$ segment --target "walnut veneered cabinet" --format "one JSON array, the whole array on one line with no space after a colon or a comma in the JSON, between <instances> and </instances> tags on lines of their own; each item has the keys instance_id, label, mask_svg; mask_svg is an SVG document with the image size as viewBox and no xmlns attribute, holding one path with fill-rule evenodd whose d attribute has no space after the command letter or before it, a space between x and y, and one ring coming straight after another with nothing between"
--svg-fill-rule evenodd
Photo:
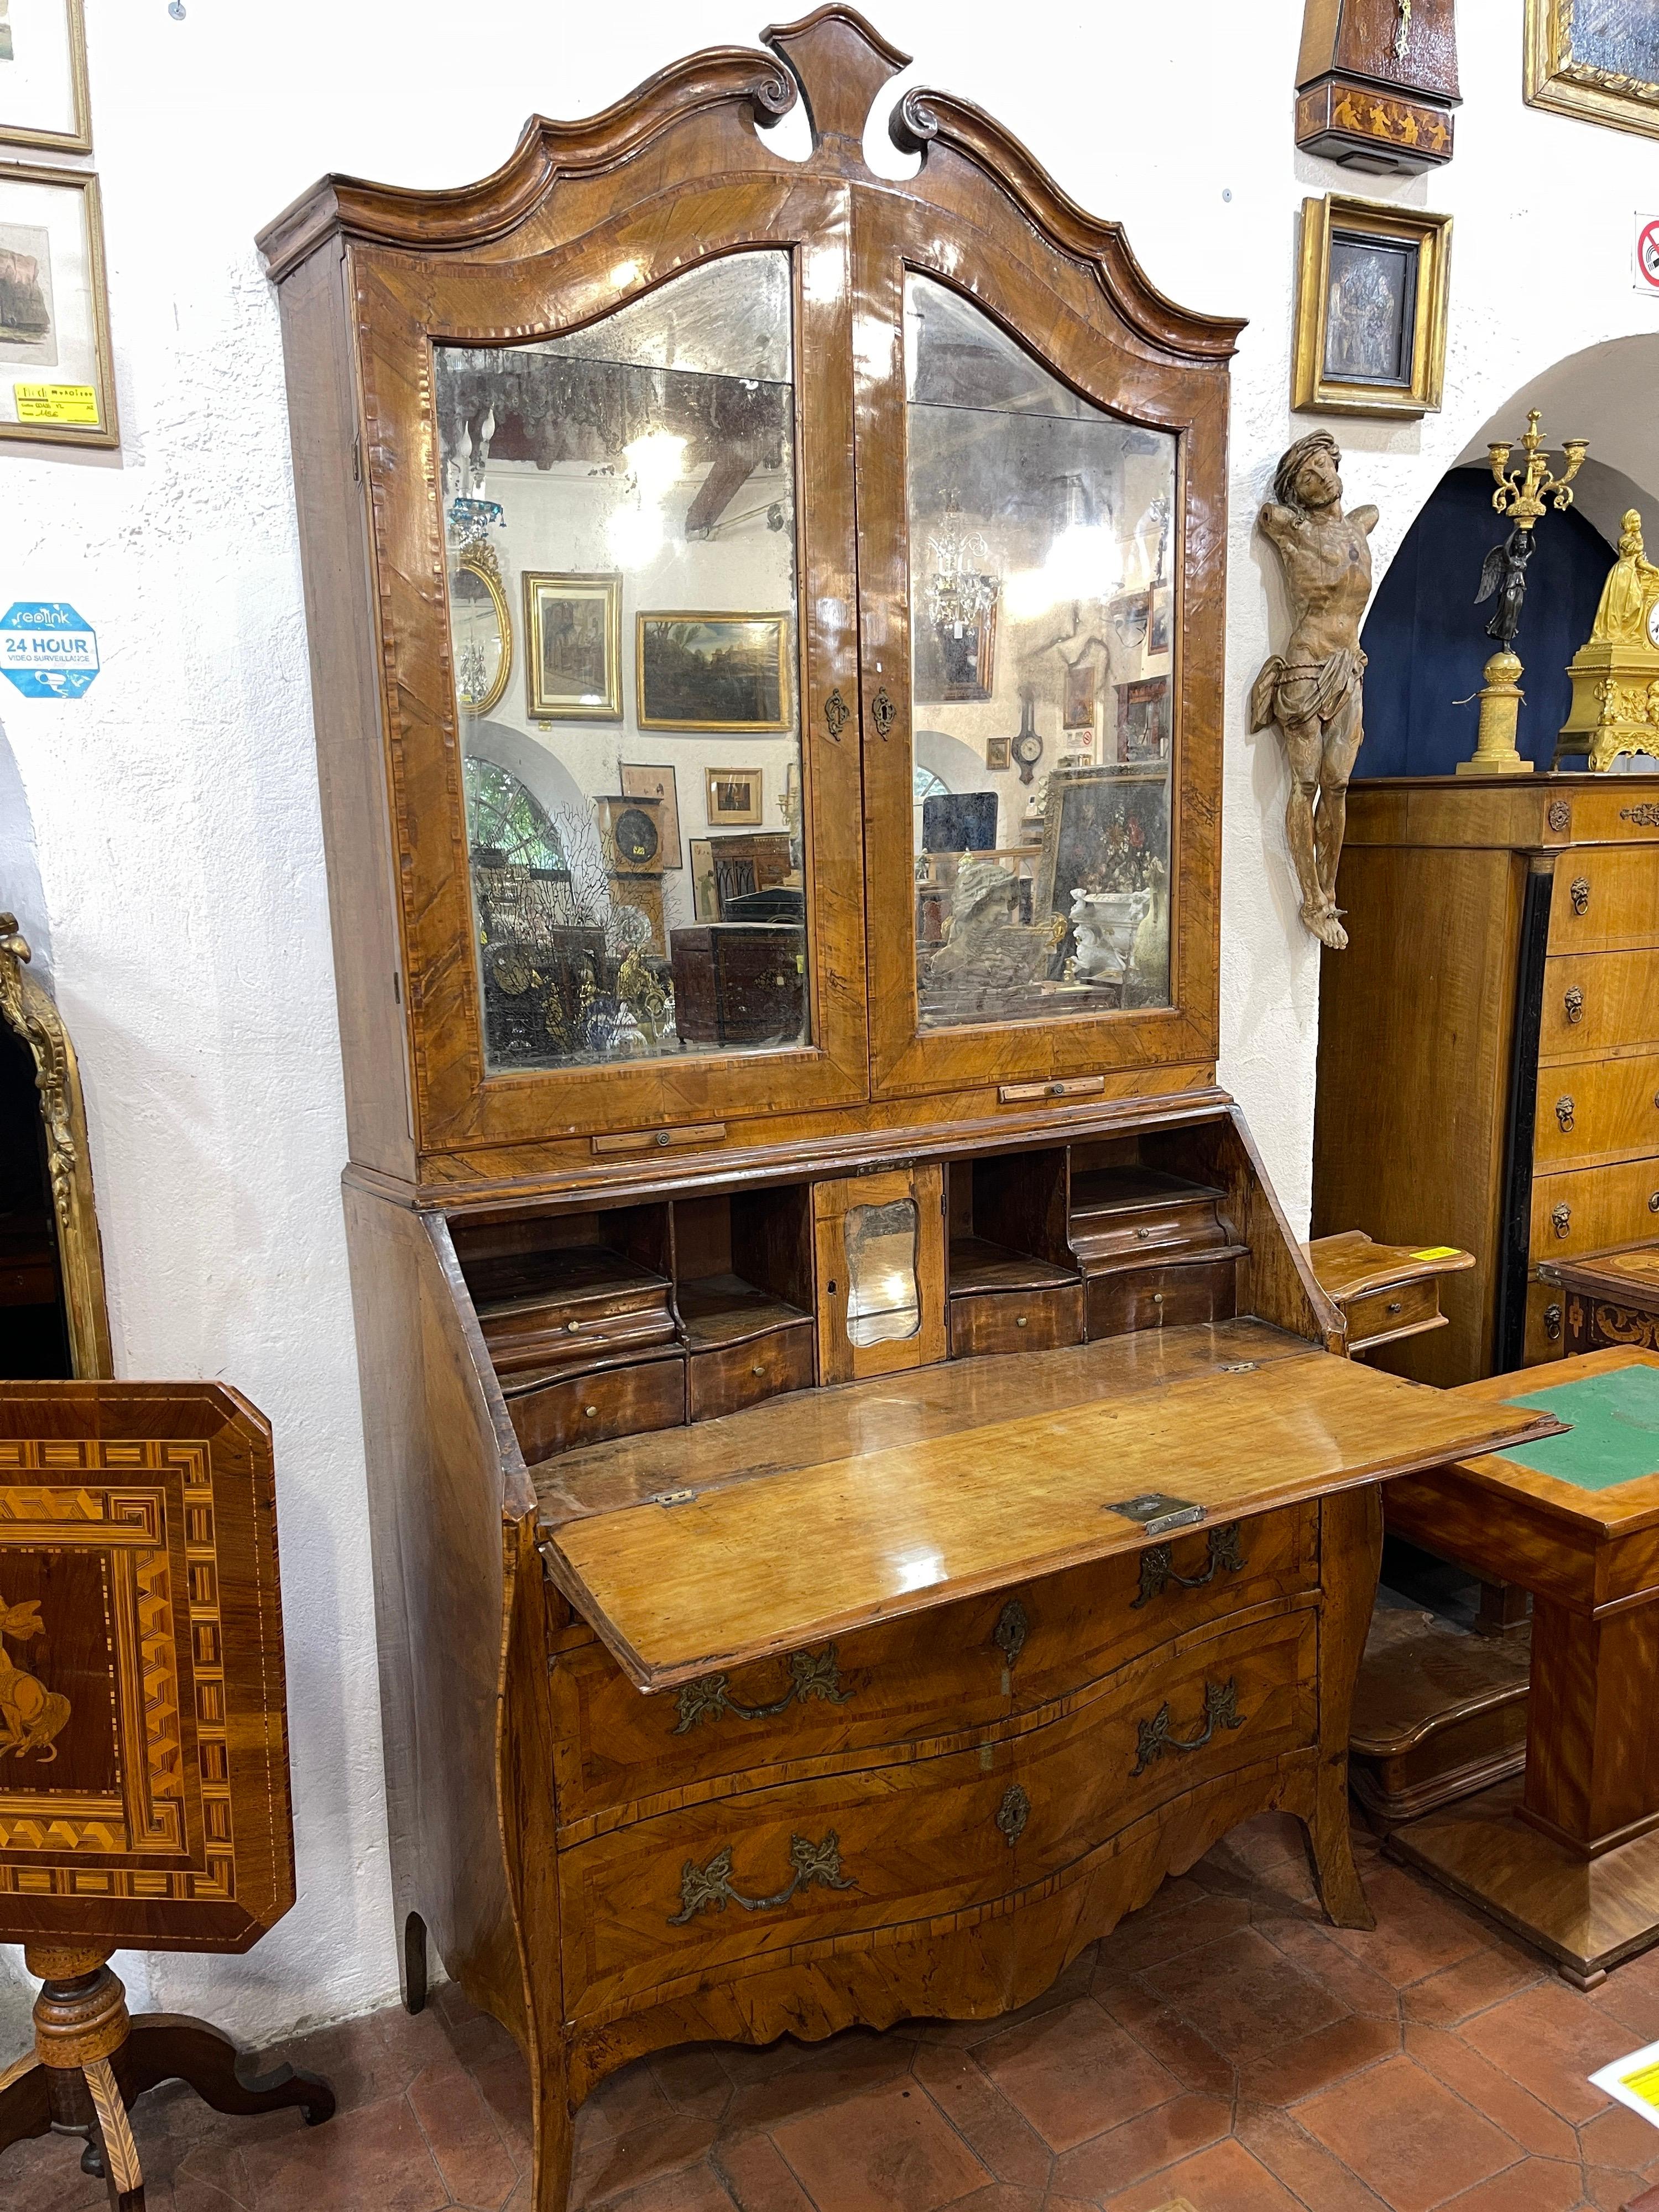
<instances>
[{"instance_id":1,"label":"walnut veneered cabinet","mask_svg":"<svg viewBox=\"0 0 1659 2212\"><path fill-rule=\"evenodd\" d=\"M1238 325L1176 309L995 124L956 100L913 91L892 126L921 167L893 182L863 162L871 101L903 60L848 9L829 8L746 50L697 54L585 125L535 122L496 176L450 194L325 183L264 234L283 308L352 1151L345 1186L369 1471L393 1877L410 2002L422 2002L428 1948L525 2042L535 2082L538 2212L563 2207L575 2106L628 2058L690 2037L750 2039L1015 2005L1237 1820L1271 1805L1303 1820L1332 1914L1364 1922L1346 1826L1347 1707L1374 1582L1381 1476L1506 1439L1529 1415L1446 1416L1437 1396L1329 1355L1341 1338L1215 1075L1227 366ZM786 159L766 130L799 99L811 151Z\"/></svg>"}]
</instances>

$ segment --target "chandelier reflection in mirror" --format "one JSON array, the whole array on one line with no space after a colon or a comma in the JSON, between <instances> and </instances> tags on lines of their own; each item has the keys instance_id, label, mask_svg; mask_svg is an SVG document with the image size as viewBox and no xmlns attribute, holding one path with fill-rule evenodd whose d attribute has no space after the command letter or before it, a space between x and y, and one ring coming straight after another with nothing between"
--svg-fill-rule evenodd
<instances>
[{"instance_id":1,"label":"chandelier reflection in mirror","mask_svg":"<svg viewBox=\"0 0 1659 2212\"><path fill-rule=\"evenodd\" d=\"M934 624L959 641L969 630L977 629L995 605L1000 586L998 576L988 568L989 550L982 533L963 527L957 491L953 487L947 492L944 516L939 528L928 538L928 550L935 565L926 588L928 615Z\"/></svg>"}]
</instances>

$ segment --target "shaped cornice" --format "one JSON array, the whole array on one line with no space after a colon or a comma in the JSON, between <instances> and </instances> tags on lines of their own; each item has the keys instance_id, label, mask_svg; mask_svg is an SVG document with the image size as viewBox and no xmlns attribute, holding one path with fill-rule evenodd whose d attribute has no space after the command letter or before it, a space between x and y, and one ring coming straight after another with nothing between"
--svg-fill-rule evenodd
<instances>
[{"instance_id":1,"label":"shaped cornice","mask_svg":"<svg viewBox=\"0 0 1659 2212\"><path fill-rule=\"evenodd\" d=\"M813 133L813 152L804 166L896 189L871 174L861 156L864 131L874 99L910 58L839 0L792 24L769 27L761 34L766 49L713 48L676 63L595 117L573 123L532 118L508 160L492 174L469 186L425 192L336 176L323 179L266 227L258 239L273 277L279 280L334 234L417 252L465 251L505 238L534 215L561 179L617 168L670 131L736 106L757 126L782 118L801 100ZM911 89L895 109L889 132L899 149L923 155L923 172L911 189L927 199L927 156L937 146L975 166L1057 250L1092 267L1103 292L1127 326L1153 346L1203 364L1224 363L1234 351L1242 320L1193 313L1168 300L1146 276L1117 223L1092 217L1067 196L1015 137L976 106L942 92Z\"/></svg>"}]
</instances>

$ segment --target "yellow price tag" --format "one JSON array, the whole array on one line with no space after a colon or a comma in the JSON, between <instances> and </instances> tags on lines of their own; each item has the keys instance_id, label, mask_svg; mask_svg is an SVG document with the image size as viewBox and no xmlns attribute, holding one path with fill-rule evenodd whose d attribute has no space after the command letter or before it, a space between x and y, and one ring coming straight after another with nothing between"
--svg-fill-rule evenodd
<instances>
[{"instance_id":1,"label":"yellow price tag","mask_svg":"<svg viewBox=\"0 0 1659 2212\"><path fill-rule=\"evenodd\" d=\"M1446 1246L1437 1246L1413 1251L1409 1257L1419 1261L1433 1261L1458 1255L1459 1248Z\"/></svg>"},{"instance_id":2,"label":"yellow price tag","mask_svg":"<svg viewBox=\"0 0 1659 2212\"><path fill-rule=\"evenodd\" d=\"M19 422L48 422L94 428L100 427L96 388L83 385L18 384L13 388Z\"/></svg>"}]
</instances>

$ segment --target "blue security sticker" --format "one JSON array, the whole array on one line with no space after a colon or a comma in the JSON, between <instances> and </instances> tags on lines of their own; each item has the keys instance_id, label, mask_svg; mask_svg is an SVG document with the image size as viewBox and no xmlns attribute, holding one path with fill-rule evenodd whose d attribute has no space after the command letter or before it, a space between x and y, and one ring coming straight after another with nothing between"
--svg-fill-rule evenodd
<instances>
[{"instance_id":1,"label":"blue security sticker","mask_svg":"<svg viewBox=\"0 0 1659 2212\"><path fill-rule=\"evenodd\" d=\"M100 672L96 633L72 605L62 601L15 602L0 620L0 671L24 696L40 698L75 698L83 695Z\"/></svg>"}]
</instances>

